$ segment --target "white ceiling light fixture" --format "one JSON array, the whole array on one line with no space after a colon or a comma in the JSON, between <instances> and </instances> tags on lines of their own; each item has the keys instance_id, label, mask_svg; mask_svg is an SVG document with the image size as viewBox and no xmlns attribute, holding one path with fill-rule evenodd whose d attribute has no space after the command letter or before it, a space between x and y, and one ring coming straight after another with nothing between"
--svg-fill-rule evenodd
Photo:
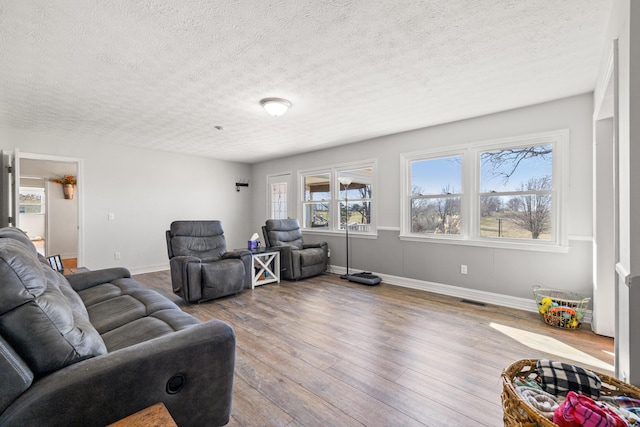
<instances>
[{"instance_id":1,"label":"white ceiling light fixture","mask_svg":"<svg viewBox=\"0 0 640 427\"><path fill-rule=\"evenodd\" d=\"M291 102L285 99L279 98L265 98L260 101L261 106L270 114L274 116L280 116L287 112L288 109L292 106Z\"/></svg>"}]
</instances>

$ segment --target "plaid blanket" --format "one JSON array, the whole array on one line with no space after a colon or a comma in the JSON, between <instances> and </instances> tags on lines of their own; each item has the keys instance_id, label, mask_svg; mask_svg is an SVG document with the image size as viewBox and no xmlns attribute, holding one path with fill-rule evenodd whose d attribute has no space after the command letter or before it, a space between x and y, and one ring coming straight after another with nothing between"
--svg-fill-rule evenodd
<instances>
[{"instance_id":1,"label":"plaid blanket","mask_svg":"<svg viewBox=\"0 0 640 427\"><path fill-rule=\"evenodd\" d=\"M540 359L537 363L537 370L542 382L543 389L547 392L556 396L566 396L569 391L574 391L597 400L600 396L601 380L596 374L577 366L561 362L556 362L544 359Z\"/></svg>"},{"instance_id":2,"label":"plaid blanket","mask_svg":"<svg viewBox=\"0 0 640 427\"><path fill-rule=\"evenodd\" d=\"M624 409L636 415L640 415L640 400L631 397L623 396L605 396L600 399L604 402L612 404L616 407Z\"/></svg>"}]
</instances>

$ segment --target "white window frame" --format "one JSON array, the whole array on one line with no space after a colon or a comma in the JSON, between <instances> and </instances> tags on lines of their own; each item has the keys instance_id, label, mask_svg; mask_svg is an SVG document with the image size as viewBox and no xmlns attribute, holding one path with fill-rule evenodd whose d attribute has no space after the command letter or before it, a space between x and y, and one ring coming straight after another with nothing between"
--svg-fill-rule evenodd
<instances>
[{"instance_id":1,"label":"white window frame","mask_svg":"<svg viewBox=\"0 0 640 427\"><path fill-rule=\"evenodd\" d=\"M401 204L405 211L401 211L402 218L407 218L406 224L403 224L403 228L409 236L427 236L433 239L439 239L441 238L458 240L467 239L469 230L466 219L469 214L468 201L465 195L468 194L468 180L464 178L466 173L465 166L468 161L468 154L466 150L458 148L443 150L431 150L424 152L417 152L405 156L406 160L403 164L405 168L402 173L406 181L406 186L401 194L407 200ZM412 196L411 163L415 161L440 159L449 157L461 157L462 164L461 173L461 187L458 194L460 195L460 215L462 219L460 234L433 234L415 233L411 232L411 211L410 207ZM436 195L429 195L435 198Z\"/></svg>"},{"instance_id":2,"label":"white window frame","mask_svg":"<svg viewBox=\"0 0 640 427\"><path fill-rule=\"evenodd\" d=\"M340 203L344 201L340 193L340 186L338 180L340 173L357 169L372 168L372 194L370 199L371 207L371 223L368 231L363 231L349 230L349 236L371 237L375 237L377 232L377 195L378 191L377 178L377 161L373 159L356 162L346 163L327 167L323 167L303 170L298 171L299 194L298 199L298 214L303 232L311 233L341 235L345 235L345 230L340 228ZM330 186L330 197L328 201L330 208L329 226L326 228L305 228L304 211L305 199L304 201L305 192L304 177L317 174L329 174Z\"/></svg>"},{"instance_id":3,"label":"white window frame","mask_svg":"<svg viewBox=\"0 0 640 427\"><path fill-rule=\"evenodd\" d=\"M400 239L408 241L431 242L450 244L556 252L568 252L568 233L566 225L566 202L568 191L570 134L568 129L554 131L472 143L443 149L433 149L401 154L401 226ZM480 237L480 156L482 152L511 148L532 146L553 145L552 184L552 237L550 241L527 239L516 239L485 237ZM411 200L411 161L445 157L462 154L462 194L461 205L462 229L460 235L424 234L411 232L410 204Z\"/></svg>"}]
</instances>

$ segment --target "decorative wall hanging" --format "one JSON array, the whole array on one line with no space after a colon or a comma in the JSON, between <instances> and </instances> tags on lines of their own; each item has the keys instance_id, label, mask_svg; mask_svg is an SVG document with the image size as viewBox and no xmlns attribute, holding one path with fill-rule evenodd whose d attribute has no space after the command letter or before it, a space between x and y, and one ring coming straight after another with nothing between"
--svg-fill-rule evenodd
<instances>
[{"instance_id":1,"label":"decorative wall hanging","mask_svg":"<svg viewBox=\"0 0 640 427\"><path fill-rule=\"evenodd\" d=\"M76 178L72 175L66 175L61 178L56 178L51 181L63 185L63 190L64 198L69 200L73 199L75 191L75 186L77 182Z\"/></svg>"}]
</instances>

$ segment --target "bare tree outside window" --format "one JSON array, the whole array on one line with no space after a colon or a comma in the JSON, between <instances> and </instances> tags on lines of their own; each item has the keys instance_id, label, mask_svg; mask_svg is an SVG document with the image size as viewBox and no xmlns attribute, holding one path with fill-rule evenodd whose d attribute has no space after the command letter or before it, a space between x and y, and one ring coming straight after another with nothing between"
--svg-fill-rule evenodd
<instances>
[{"instance_id":1,"label":"bare tree outside window","mask_svg":"<svg viewBox=\"0 0 640 427\"><path fill-rule=\"evenodd\" d=\"M480 235L484 237L495 237L550 240L552 205L552 181L553 148L550 144L483 152L481 156L481 166L482 170L480 204L481 217L480 222Z\"/></svg>"},{"instance_id":2,"label":"bare tree outside window","mask_svg":"<svg viewBox=\"0 0 640 427\"><path fill-rule=\"evenodd\" d=\"M551 202L551 195L546 193L536 193L513 197L510 201L510 211L508 216L517 226L530 232L532 239L539 239L542 234L550 232ZM532 192L551 189L551 177L546 176L541 178L531 178L528 182L521 185L522 192Z\"/></svg>"},{"instance_id":3,"label":"bare tree outside window","mask_svg":"<svg viewBox=\"0 0 640 427\"><path fill-rule=\"evenodd\" d=\"M402 232L413 235L458 235L457 240L483 241L489 245L488 239L505 240L504 244L535 242L561 244L566 243L566 232L559 229L556 219L564 216L561 199L565 184L560 176L555 175L566 163L566 148L563 142L568 136L564 130L498 141L411 153L402 156L403 168L407 181L403 183Z\"/></svg>"},{"instance_id":4,"label":"bare tree outside window","mask_svg":"<svg viewBox=\"0 0 640 427\"><path fill-rule=\"evenodd\" d=\"M460 197L456 195L452 196L455 192L448 187L444 187L441 193L444 197L439 197L435 196L415 198L412 204L412 231L416 232L432 234L460 234L461 230L460 205ZM420 194L420 188L415 188L416 194Z\"/></svg>"},{"instance_id":5,"label":"bare tree outside window","mask_svg":"<svg viewBox=\"0 0 640 427\"><path fill-rule=\"evenodd\" d=\"M412 173L411 212L411 231L415 233L455 235L461 234L462 229L461 206L462 166L462 158L459 154L454 156L439 157L414 161L411 165Z\"/></svg>"},{"instance_id":6,"label":"bare tree outside window","mask_svg":"<svg viewBox=\"0 0 640 427\"><path fill-rule=\"evenodd\" d=\"M545 145L543 146L536 146L515 148L483 153L481 157L483 166L488 166L490 171L496 176L502 177L504 182L508 182L511 177L517 172L519 166L528 159L537 159L546 162L551 163L553 150L551 145Z\"/></svg>"}]
</instances>

